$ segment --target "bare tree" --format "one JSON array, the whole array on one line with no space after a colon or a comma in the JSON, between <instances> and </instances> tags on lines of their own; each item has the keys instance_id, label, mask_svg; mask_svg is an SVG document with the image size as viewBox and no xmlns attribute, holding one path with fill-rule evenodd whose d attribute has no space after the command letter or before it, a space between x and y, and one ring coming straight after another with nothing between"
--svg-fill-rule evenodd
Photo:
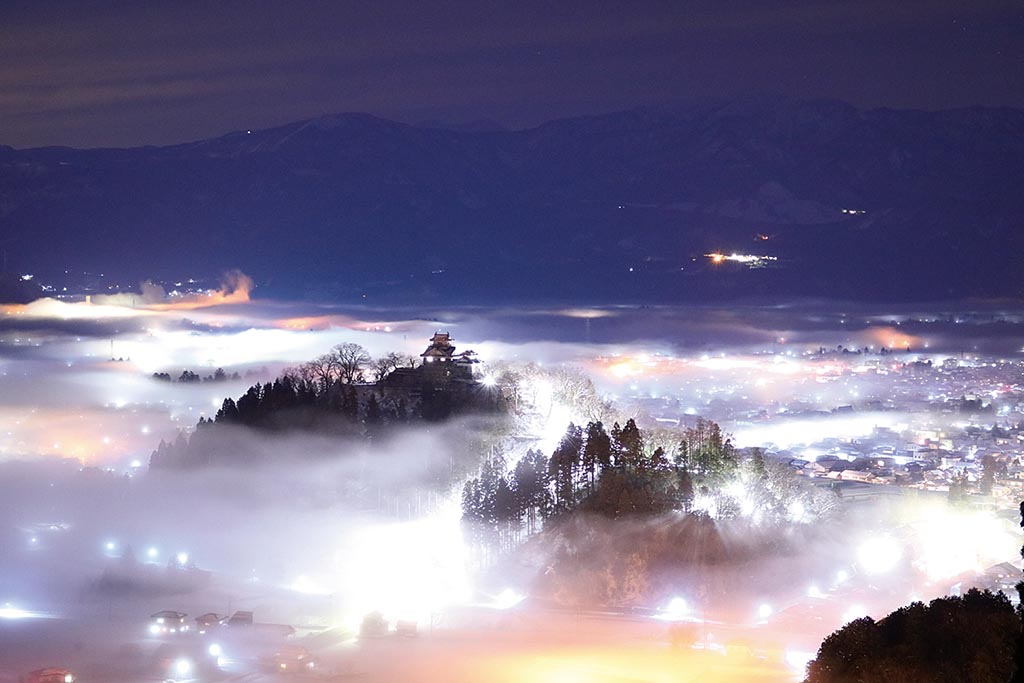
<instances>
[{"instance_id":1,"label":"bare tree","mask_svg":"<svg viewBox=\"0 0 1024 683\"><path fill-rule=\"evenodd\" d=\"M374 377L375 381L379 382L396 369L400 367L404 367L408 366L407 356L394 352L390 352L373 362L373 367Z\"/></svg>"},{"instance_id":2,"label":"bare tree","mask_svg":"<svg viewBox=\"0 0 1024 683\"><path fill-rule=\"evenodd\" d=\"M328 392L341 376L341 367L339 358L333 353L329 353L320 356L313 360L306 363L301 366L302 370L306 373L319 384L323 393Z\"/></svg>"},{"instance_id":3,"label":"bare tree","mask_svg":"<svg viewBox=\"0 0 1024 683\"><path fill-rule=\"evenodd\" d=\"M330 354L334 359L339 370L340 379L343 383L350 384L363 381L363 371L371 364L372 358L364 348L358 344L347 342L335 346Z\"/></svg>"}]
</instances>

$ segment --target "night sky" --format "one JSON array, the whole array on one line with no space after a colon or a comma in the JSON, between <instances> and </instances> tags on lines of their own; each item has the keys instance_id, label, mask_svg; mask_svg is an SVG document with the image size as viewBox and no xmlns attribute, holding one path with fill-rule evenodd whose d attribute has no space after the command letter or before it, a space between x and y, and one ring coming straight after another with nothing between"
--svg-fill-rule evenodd
<instances>
[{"instance_id":1,"label":"night sky","mask_svg":"<svg viewBox=\"0 0 1024 683\"><path fill-rule=\"evenodd\" d=\"M551 119L651 105L686 105L761 93L842 99L859 106L937 109L975 105L1024 107L1024 3L879 0L852 2L780 2L714 0L705 2L144 2L3 2L0 6L0 143L20 147L51 145L128 146L186 141L246 128L261 128L328 113L358 111L412 123L490 121L512 128L529 127Z\"/></svg>"}]
</instances>

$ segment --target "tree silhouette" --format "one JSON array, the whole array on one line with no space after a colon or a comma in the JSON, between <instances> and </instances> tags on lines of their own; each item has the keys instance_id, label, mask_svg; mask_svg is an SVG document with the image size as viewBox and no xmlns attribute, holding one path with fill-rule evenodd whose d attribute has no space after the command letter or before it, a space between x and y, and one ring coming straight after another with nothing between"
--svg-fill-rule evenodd
<instances>
[{"instance_id":1,"label":"tree silhouette","mask_svg":"<svg viewBox=\"0 0 1024 683\"><path fill-rule=\"evenodd\" d=\"M971 589L965 595L937 598L927 605L917 602L897 610L878 622L866 617L851 622L824 640L815 659L808 667L806 683L852 683L856 681L905 681L909 683L1005 683L1014 672L1014 658L1021 633L1021 623L1005 594Z\"/></svg>"},{"instance_id":2,"label":"tree silhouette","mask_svg":"<svg viewBox=\"0 0 1024 683\"><path fill-rule=\"evenodd\" d=\"M340 381L346 384L351 384L363 381L363 372L369 365L372 359L363 347L358 344L347 342L334 346L331 355L337 364Z\"/></svg>"}]
</instances>

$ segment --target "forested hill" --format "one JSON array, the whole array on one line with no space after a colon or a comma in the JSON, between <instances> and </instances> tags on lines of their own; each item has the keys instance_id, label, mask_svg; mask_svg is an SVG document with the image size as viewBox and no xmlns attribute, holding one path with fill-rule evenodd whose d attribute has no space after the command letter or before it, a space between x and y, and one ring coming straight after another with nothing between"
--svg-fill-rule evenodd
<instances>
[{"instance_id":1,"label":"forested hill","mask_svg":"<svg viewBox=\"0 0 1024 683\"><path fill-rule=\"evenodd\" d=\"M1024 111L1005 109L969 109L941 112L861 110L839 102L762 98L678 111L638 110L552 122L527 131L504 131L412 126L358 114L333 115L266 130L240 131L188 144L130 149L0 148L0 229L11 267L43 277L72 267L125 278L211 276L234 266L252 274L265 293L353 298L473 302L558 299L673 301L746 296L801 295L897 300L1021 294L1024 274L1015 261L1024 244ZM772 256L765 269L734 261L715 264L704 255L717 252Z\"/></svg>"},{"instance_id":2,"label":"forested hill","mask_svg":"<svg viewBox=\"0 0 1024 683\"><path fill-rule=\"evenodd\" d=\"M442 365L413 367L411 359L393 352L373 361L361 346L344 342L318 358L289 369L271 382L253 384L238 400L228 397L213 418L201 417L190 437L181 432L173 442L162 441L150 456L150 469L186 469L210 465L229 465L260 458L240 447L239 434L297 433L366 441L382 440L415 423L434 423L465 415L503 415L508 407L502 394L467 376L436 370ZM186 370L177 382L215 381L226 376L221 370L206 379ZM153 381L172 382L168 373L155 373ZM389 381L404 372L404 382Z\"/></svg>"}]
</instances>

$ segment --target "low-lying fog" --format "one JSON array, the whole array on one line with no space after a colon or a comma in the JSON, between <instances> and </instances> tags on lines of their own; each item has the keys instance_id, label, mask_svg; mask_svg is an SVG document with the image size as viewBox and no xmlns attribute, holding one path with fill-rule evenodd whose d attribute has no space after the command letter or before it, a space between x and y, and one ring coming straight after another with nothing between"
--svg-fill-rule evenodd
<instances>
[{"instance_id":1,"label":"low-lying fog","mask_svg":"<svg viewBox=\"0 0 1024 683\"><path fill-rule=\"evenodd\" d=\"M750 548L750 558L718 578L719 602L705 599L701 639L725 641L737 632L812 594L838 590L863 559L863 543L881 537L879 553L935 569L931 583L890 574L870 579L885 600L848 590L833 607L778 629L779 648L797 662L691 662L696 653L670 651L663 601L639 616L557 611L529 597L512 617L501 611L546 582L548 546L536 542L498 572L469 550L463 536L456 462L471 462L495 442L491 423L478 418L411 427L381 442L291 433L268 436L239 428L235 447L253 464L185 471L148 471L149 453L218 411L222 401L344 342L358 342L376 358L393 350L418 357L435 331L450 331L457 347L478 352L483 373L498 367L580 368L622 415L637 415L644 428L675 428L700 415L718 421L740 447L759 446L813 459L815 444L925 423L939 432L963 419L927 407L949 390L885 372L888 363L978 356L1017 360L1024 314L988 307L973 312L884 310L816 303L770 308L566 308L387 310L252 300L235 290L189 300L166 300L151 292L87 304L46 301L0 307L0 647L0 682L43 666L76 666L82 680L138 680L165 675L145 666L109 668L113 658L146 659L148 615L167 608L196 615L253 609L257 621L292 624L326 663L369 680L691 680L678 672L698 665L709 680L792 680L822 637L849 618L945 593L961 565L1012 560L1017 544L1012 521L948 516L944 494L863 504L839 521L765 532L738 524L722 530L727 543ZM416 621L421 637L413 644L340 648L367 612ZM549 400L535 433L516 435L549 453L569 420L585 423L587 418ZM615 553L635 529L625 524L610 530L590 529L603 551ZM228 376L223 381L161 382L153 373L213 375L219 367ZM702 602L693 576L678 586L679 604ZM305 636L327 629L338 636L328 644ZM761 542L783 549L760 561ZM956 558L934 547L958 542Z\"/></svg>"}]
</instances>

